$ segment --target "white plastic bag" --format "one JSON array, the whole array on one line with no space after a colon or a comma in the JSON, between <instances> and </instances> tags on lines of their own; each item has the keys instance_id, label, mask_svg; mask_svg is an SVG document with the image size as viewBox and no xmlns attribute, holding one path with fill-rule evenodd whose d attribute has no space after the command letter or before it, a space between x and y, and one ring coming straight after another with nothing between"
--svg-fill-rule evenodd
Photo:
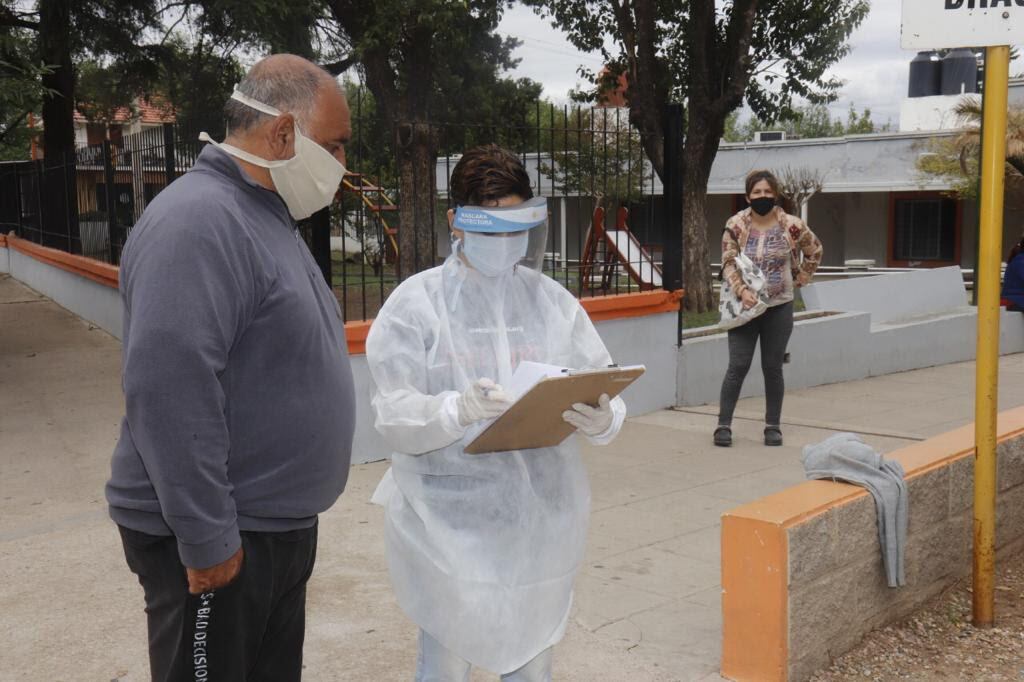
<instances>
[{"instance_id":1,"label":"white plastic bag","mask_svg":"<svg viewBox=\"0 0 1024 682\"><path fill-rule=\"evenodd\" d=\"M720 302L719 309L721 317L719 324L719 328L727 330L741 326L764 313L767 308L765 285L765 278L761 270L745 254L741 253L735 257L736 266L748 288L757 295L758 299L753 307L745 309L741 298L733 292L727 278L723 278L720 294Z\"/></svg>"}]
</instances>

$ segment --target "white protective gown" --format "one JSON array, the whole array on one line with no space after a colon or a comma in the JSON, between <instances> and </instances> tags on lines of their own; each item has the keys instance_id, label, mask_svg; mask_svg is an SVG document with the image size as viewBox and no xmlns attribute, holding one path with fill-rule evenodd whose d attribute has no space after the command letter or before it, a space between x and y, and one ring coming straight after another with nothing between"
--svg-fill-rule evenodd
<instances>
[{"instance_id":1,"label":"white protective gown","mask_svg":"<svg viewBox=\"0 0 1024 682\"><path fill-rule=\"evenodd\" d=\"M386 540L389 571L399 603L410 618L452 652L476 666L504 675L519 668L563 637L572 599L573 580L583 558L591 494L575 435L557 447L476 455L465 454L464 447L482 428L482 423L463 429L446 406L478 379L486 377L506 385L519 362L528 360L573 368L601 368L613 361L585 311L566 289L541 273L522 266L496 278L486 278L453 255L443 265L412 277L392 292L373 324L366 343L367 360L377 387L373 399L377 428L393 449L392 465L373 498L386 508ZM612 400L615 420L600 442L610 441L621 427L626 411L622 399Z\"/></svg>"}]
</instances>

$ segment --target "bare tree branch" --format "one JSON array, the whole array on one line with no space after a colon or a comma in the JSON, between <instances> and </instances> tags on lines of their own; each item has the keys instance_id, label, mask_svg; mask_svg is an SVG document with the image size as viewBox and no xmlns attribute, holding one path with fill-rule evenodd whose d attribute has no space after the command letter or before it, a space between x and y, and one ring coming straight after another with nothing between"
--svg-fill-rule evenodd
<instances>
[{"instance_id":1,"label":"bare tree branch","mask_svg":"<svg viewBox=\"0 0 1024 682\"><path fill-rule=\"evenodd\" d=\"M27 110L22 113L14 120L7 125L0 134L0 142L2 142L9 134L17 129L26 118L31 111Z\"/></svg>"},{"instance_id":2,"label":"bare tree branch","mask_svg":"<svg viewBox=\"0 0 1024 682\"><path fill-rule=\"evenodd\" d=\"M779 174L779 178L784 194L792 200L798 211L815 195L823 189L826 172L805 167L794 168L786 166Z\"/></svg>"},{"instance_id":3,"label":"bare tree branch","mask_svg":"<svg viewBox=\"0 0 1024 682\"><path fill-rule=\"evenodd\" d=\"M359 61L358 58L353 55L349 55L348 57L334 62L319 65L334 76L340 75L342 73Z\"/></svg>"},{"instance_id":4,"label":"bare tree branch","mask_svg":"<svg viewBox=\"0 0 1024 682\"><path fill-rule=\"evenodd\" d=\"M6 7L0 5L0 26L7 27L23 28L38 31L40 27L38 22L34 22L26 20Z\"/></svg>"}]
</instances>

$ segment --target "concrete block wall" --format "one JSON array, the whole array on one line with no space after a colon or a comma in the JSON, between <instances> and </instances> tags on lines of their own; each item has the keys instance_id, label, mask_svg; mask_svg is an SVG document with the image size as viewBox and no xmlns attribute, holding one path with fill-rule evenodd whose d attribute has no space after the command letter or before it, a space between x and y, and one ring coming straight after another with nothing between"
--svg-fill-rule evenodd
<instances>
[{"instance_id":1,"label":"concrete block wall","mask_svg":"<svg viewBox=\"0 0 1024 682\"><path fill-rule=\"evenodd\" d=\"M973 427L966 427L888 454L906 467L909 498L909 525L905 553L907 586L889 589L883 570L874 500L860 487L827 481L810 481L729 512L723 516L723 675L736 680L804 680L856 645L871 630L904 618L971 570L973 516ZM1012 554L1024 547L1024 407L999 416L997 549L1000 554Z\"/></svg>"},{"instance_id":2,"label":"concrete block wall","mask_svg":"<svg viewBox=\"0 0 1024 682\"><path fill-rule=\"evenodd\" d=\"M10 274L10 252L7 246L6 237L0 235L0 274Z\"/></svg>"}]
</instances>

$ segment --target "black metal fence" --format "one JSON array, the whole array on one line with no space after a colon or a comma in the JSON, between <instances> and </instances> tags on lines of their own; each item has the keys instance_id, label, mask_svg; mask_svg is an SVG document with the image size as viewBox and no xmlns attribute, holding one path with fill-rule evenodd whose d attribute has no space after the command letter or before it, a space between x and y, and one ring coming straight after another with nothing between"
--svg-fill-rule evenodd
<instances>
[{"instance_id":1,"label":"black metal fence","mask_svg":"<svg viewBox=\"0 0 1024 682\"><path fill-rule=\"evenodd\" d=\"M399 236L410 216L419 222L404 248L415 250L415 271L439 264L450 252L447 211L454 207L447 183L461 154L476 145L494 143L516 152L527 168L534 194L548 197L549 221L543 270L580 298L660 288L681 289L682 238L681 192L666 198L663 185L644 153L644 138L629 124L627 109L556 106L538 103L526 122L513 125L473 125L432 122L399 126L410 138L430 145L433 162L428 183L422 182L423 168L407 162L404 178L400 162L404 154L378 128L380 124L357 95L351 103L354 135L348 147L348 166L355 174L348 178L332 211L332 280L343 301L346 319L371 319L387 296L404 276ZM675 172L673 183L680 188L681 117L675 107L665 126L680 132L666 141L666 169ZM428 184L430 191L408 191Z\"/></svg>"},{"instance_id":2,"label":"black metal fence","mask_svg":"<svg viewBox=\"0 0 1024 682\"><path fill-rule=\"evenodd\" d=\"M415 271L438 264L451 252L446 212L453 206L447 185L461 152L479 144L496 143L517 152L529 172L534 194L548 197L549 223L543 270L579 297L681 286L681 222L644 153L644 140L629 124L627 110L538 105L516 125L471 125L434 122L399 127L398 133L385 129L372 107L356 96L351 103L354 135L347 149L349 174L331 207L299 226L343 306L346 320L371 319L400 280ZM0 228L41 244L117 264L126 237L153 197L192 166L200 150L197 131L166 124L118 140L82 148L66 159L0 163ZM404 135L427 151L428 165L411 163ZM671 171L679 139L667 145L666 170ZM209 133L218 139L223 130L211 129Z\"/></svg>"},{"instance_id":3,"label":"black metal fence","mask_svg":"<svg viewBox=\"0 0 1024 682\"><path fill-rule=\"evenodd\" d=\"M14 230L19 236L43 245L115 264L119 262L124 240L149 203L162 189L192 166L200 148L197 136L172 124L164 124L113 140L83 147L61 158L0 163L0 231Z\"/></svg>"}]
</instances>

